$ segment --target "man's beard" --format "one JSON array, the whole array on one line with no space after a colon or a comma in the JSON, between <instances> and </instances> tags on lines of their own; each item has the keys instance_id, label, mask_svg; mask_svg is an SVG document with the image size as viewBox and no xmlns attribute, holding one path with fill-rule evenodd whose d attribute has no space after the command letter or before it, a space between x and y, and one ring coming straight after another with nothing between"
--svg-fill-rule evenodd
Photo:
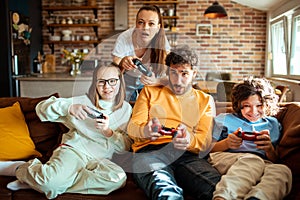
<instances>
[{"instance_id":1,"label":"man's beard","mask_svg":"<svg viewBox=\"0 0 300 200\"><path fill-rule=\"evenodd\" d=\"M182 85L174 84L174 85L170 83L170 86L171 88L174 93L174 94L179 95L185 94L192 86L192 85L191 83L184 87Z\"/></svg>"}]
</instances>

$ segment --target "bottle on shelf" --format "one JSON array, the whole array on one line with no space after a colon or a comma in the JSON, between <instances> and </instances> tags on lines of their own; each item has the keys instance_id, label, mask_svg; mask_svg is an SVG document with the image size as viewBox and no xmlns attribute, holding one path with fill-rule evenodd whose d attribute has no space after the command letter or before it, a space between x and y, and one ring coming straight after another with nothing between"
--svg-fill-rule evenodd
<instances>
[{"instance_id":1,"label":"bottle on shelf","mask_svg":"<svg viewBox=\"0 0 300 200\"><path fill-rule=\"evenodd\" d=\"M40 51L38 51L38 53L36 57L34 58L33 63L33 72L36 73L42 73L42 57Z\"/></svg>"}]
</instances>

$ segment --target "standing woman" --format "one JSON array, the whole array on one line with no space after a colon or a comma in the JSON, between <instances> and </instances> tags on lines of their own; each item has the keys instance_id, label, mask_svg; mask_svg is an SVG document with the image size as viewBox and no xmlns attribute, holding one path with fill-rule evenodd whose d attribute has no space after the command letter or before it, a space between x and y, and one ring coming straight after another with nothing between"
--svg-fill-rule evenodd
<instances>
[{"instance_id":1,"label":"standing woman","mask_svg":"<svg viewBox=\"0 0 300 200\"><path fill-rule=\"evenodd\" d=\"M80 96L68 98L58 98L52 97L39 103L36 107L37 114L42 121L60 122L69 128L69 132L64 134L60 145L55 151L47 163L43 164L40 160L36 158L28 162L20 161L6 161L0 162L0 175L16 176L17 180L8 184L8 188L12 190L31 188L45 194L48 199L52 199L63 193L99 194L105 195L123 186L126 180L126 174L122 168L110 160L114 153L121 153L129 149L131 142L125 131L131 114L131 106L124 100L125 94L124 80L121 72L118 66L111 65L107 66L98 66L95 70L93 76L92 83L89 89L88 94ZM88 115L93 113L93 109L103 113L103 117L99 119Z\"/></svg>"},{"instance_id":2,"label":"standing woman","mask_svg":"<svg viewBox=\"0 0 300 200\"><path fill-rule=\"evenodd\" d=\"M165 84L166 82L164 77L166 68L165 65L165 57L170 50L170 46L164 31L163 24L163 20L159 8L153 5L145 5L138 10L136 17L136 24L134 28L130 28L119 35L117 39L112 53L114 62L125 72L124 76L126 85L126 101L135 101L137 92L138 90L143 88L144 85L154 85ZM148 77L142 74L136 67L132 59L140 59L144 65L153 72L151 77Z\"/></svg>"}]
</instances>

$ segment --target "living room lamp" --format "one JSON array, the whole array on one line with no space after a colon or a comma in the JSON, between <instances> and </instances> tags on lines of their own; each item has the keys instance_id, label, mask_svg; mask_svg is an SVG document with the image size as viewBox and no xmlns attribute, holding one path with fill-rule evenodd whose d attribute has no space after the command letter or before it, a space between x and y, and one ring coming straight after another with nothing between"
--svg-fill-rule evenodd
<instances>
[{"instance_id":1,"label":"living room lamp","mask_svg":"<svg viewBox=\"0 0 300 200\"><path fill-rule=\"evenodd\" d=\"M205 10L204 15L205 17L213 19L218 18L226 17L227 15L227 14L224 8L220 5L219 4L216 0L214 3Z\"/></svg>"}]
</instances>

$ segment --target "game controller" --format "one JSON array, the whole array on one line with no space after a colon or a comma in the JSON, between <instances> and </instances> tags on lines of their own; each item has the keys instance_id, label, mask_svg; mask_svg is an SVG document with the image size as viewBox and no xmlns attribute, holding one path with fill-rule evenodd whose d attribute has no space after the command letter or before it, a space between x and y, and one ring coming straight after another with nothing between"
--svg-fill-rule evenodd
<instances>
[{"instance_id":1,"label":"game controller","mask_svg":"<svg viewBox=\"0 0 300 200\"><path fill-rule=\"evenodd\" d=\"M101 112L90 107L87 107L94 112L92 113L94 114L88 113L86 110L86 112L90 118L94 119L98 118L96 119L105 119L105 117L102 112Z\"/></svg>"},{"instance_id":2,"label":"game controller","mask_svg":"<svg viewBox=\"0 0 300 200\"><path fill-rule=\"evenodd\" d=\"M258 141L257 136L262 135L256 132L239 131L236 133L236 134L236 135L244 140L253 141L257 141L257 139Z\"/></svg>"},{"instance_id":3,"label":"game controller","mask_svg":"<svg viewBox=\"0 0 300 200\"><path fill-rule=\"evenodd\" d=\"M157 118L153 118L152 121L153 122L152 129L153 132L157 132L161 134L162 135L169 135L173 137L175 137L177 133L177 130L176 129L172 127L173 128L169 128L159 124L159 122Z\"/></svg>"},{"instance_id":4,"label":"game controller","mask_svg":"<svg viewBox=\"0 0 300 200\"><path fill-rule=\"evenodd\" d=\"M135 65L137 66L138 70L146 76L150 77L152 76L152 72L145 67L139 59L134 59L132 60Z\"/></svg>"},{"instance_id":5,"label":"game controller","mask_svg":"<svg viewBox=\"0 0 300 200\"><path fill-rule=\"evenodd\" d=\"M169 136L175 137L177 133L177 130L176 129L172 127L173 128L169 128L164 126L160 126L158 129L158 133L162 134L163 135L171 135Z\"/></svg>"}]
</instances>

